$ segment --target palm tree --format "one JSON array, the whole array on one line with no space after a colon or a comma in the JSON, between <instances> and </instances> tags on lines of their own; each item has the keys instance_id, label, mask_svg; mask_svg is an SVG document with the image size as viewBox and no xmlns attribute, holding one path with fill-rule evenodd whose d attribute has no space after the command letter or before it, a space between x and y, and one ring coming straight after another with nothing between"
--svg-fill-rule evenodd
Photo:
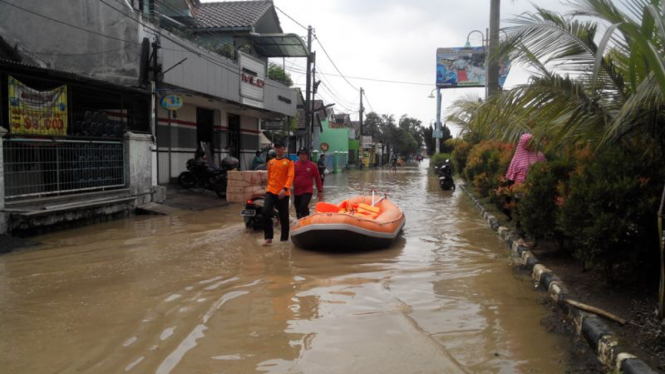
<instances>
[{"instance_id":1,"label":"palm tree","mask_svg":"<svg viewBox=\"0 0 665 374\"><path fill-rule=\"evenodd\" d=\"M572 2L572 12L565 16L536 6L535 11L522 14L511 22L515 25L506 29L507 36L496 55L490 57L494 61L507 55L533 69L536 74L526 83L488 98L484 103L458 102L455 110L448 120L455 122L467 131L483 138L492 138L515 142L524 131L532 131L537 138L547 136L553 147L580 144L589 144L598 149L624 142L638 142L649 155L665 156L665 19L665 0L624 0L619 2L608 0L577 0ZM659 298L659 315L665 317L665 245L663 241L662 217L665 194L664 188L658 215L661 250L661 276Z\"/></svg>"}]
</instances>

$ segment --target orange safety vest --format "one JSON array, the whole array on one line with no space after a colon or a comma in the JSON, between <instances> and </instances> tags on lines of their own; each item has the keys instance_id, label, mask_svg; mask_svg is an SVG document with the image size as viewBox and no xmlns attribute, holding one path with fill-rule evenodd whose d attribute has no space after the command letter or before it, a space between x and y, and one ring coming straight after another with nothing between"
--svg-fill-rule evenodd
<instances>
[{"instance_id":1,"label":"orange safety vest","mask_svg":"<svg viewBox=\"0 0 665 374\"><path fill-rule=\"evenodd\" d=\"M294 170L294 163L287 158L282 158L280 159L274 158L267 163L268 179L268 186L265 192L268 192L277 195L286 187L286 195L290 197L290 190L293 183L295 173Z\"/></svg>"}]
</instances>

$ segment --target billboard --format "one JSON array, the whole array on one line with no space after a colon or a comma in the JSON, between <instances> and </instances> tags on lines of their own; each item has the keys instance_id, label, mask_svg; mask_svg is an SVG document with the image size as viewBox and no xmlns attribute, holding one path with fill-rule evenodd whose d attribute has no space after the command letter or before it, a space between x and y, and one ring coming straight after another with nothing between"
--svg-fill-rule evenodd
<instances>
[{"instance_id":1,"label":"billboard","mask_svg":"<svg viewBox=\"0 0 665 374\"><path fill-rule=\"evenodd\" d=\"M452 48L438 48L436 54L436 85L438 88L483 87L486 85L486 71L485 67L486 53L486 47L454 47ZM510 70L510 61L506 59L499 63L499 86L503 87L508 74Z\"/></svg>"},{"instance_id":2,"label":"billboard","mask_svg":"<svg viewBox=\"0 0 665 374\"><path fill-rule=\"evenodd\" d=\"M68 115L67 108L67 86L65 85L50 90L40 91L29 87L17 80L13 76L8 76L9 121L11 132L18 134L45 135L67 135L67 129Z\"/></svg>"}]
</instances>

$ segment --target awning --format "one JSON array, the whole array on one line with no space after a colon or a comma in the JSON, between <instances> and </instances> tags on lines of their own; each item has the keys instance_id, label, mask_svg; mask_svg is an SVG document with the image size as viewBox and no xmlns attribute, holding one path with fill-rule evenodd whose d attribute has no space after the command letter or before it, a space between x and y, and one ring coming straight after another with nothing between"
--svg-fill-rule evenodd
<instances>
[{"instance_id":1,"label":"awning","mask_svg":"<svg viewBox=\"0 0 665 374\"><path fill-rule=\"evenodd\" d=\"M305 42L297 34L258 34L254 35L250 34L249 38L251 42L258 54L269 58L286 57L307 57L307 48Z\"/></svg>"},{"instance_id":2,"label":"awning","mask_svg":"<svg viewBox=\"0 0 665 374\"><path fill-rule=\"evenodd\" d=\"M273 143L261 132L259 135L259 140L261 149L265 148L265 147L270 145Z\"/></svg>"}]
</instances>

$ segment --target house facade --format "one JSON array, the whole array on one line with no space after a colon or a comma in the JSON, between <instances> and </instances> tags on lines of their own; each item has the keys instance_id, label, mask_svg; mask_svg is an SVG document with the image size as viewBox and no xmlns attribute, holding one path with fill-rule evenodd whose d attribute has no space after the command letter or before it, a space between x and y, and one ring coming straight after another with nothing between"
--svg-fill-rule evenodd
<instances>
[{"instance_id":1,"label":"house facade","mask_svg":"<svg viewBox=\"0 0 665 374\"><path fill-rule=\"evenodd\" d=\"M268 78L268 59L272 57L305 57L307 52L299 36L282 33L272 1L250 1L203 4L196 0L128 0L124 1L40 0L14 4L0 3L0 35L13 50L30 57L41 68L67 72L148 94L148 102L141 115L146 119L143 133L152 141L150 162L141 172L147 175L154 186L174 181L199 146L204 145L216 163L229 154L241 159L240 168L249 168L253 154L259 147L260 121L288 121L296 115L296 91L279 82ZM232 55L207 46L211 43L234 46ZM127 116L125 111L114 113L119 117ZM9 127L6 132L11 136L13 131Z\"/></svg>"}]
</instances>

